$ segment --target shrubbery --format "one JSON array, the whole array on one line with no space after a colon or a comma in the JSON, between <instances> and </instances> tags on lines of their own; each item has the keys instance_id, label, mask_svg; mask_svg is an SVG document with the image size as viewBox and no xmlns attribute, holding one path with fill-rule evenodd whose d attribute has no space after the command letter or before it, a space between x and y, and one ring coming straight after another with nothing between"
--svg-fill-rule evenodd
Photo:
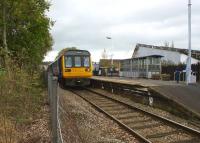
<instances>
[{"instance_id":1,"label":"shrubbery","mask_svg":"<svg viewBox=\"0 0 200 143\"><path fill-rule=\"evenodd\" d=\"M0 124L0 143L12 143L17 142L23 138L23 135L21 129L26 125L31 123L32 122L41 115L40 112L44 103L45 93L46 90L42 89L43 85L41 85L41 81L39 73L35 74L34 74L32 78L27 72L20 69L14 66L10 66L9 71L4 69L0 69ZM10 64L8 65L12 65L14 64Z\"/></svg>"},{"instance_id":2,"label":"shrubbery","mask_svg":"<svg viewBox=\"0 0 200 143\"><path fill-rule=\"evenodd\" d=\"M46 11L48 11L50 6L49 1L43 0L1 0L0 3L0 49L0 143L12 143L19 142L23 137L23 127L32 122L36 118L40 115L41 108L44 100L44 94L45 90L42 88L44 87L41 83L40 74L39 70L43 59L46 52L52 48L53 41L50 33L50 29L53 24L50 18L46 17Z\"/></svg>"}]
</instances>

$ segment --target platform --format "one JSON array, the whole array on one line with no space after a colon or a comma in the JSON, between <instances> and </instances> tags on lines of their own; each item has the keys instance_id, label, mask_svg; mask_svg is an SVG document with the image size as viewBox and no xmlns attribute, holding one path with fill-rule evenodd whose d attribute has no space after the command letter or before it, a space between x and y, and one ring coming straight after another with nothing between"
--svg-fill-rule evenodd
<instances>
[{"instance_id":1,"label":"platform","mask_svg":"<svg viewBox=\"0 0 200 143\"><path fill-rule=\"evenodd\" d=\"M184 82L177 83L174 81L163 81L159 80L143 79L122 78L118 77L106 77L98 76L94 76L91 78L95 80L106 81L110 82L119 83L133 85L138 85L150 88L154 90L160 94L160 95L164 96L169 99L170 99L184 107L189 110L199 115L200 117L200 84L192 84L187 86Z\"/></svg>"}]
</instances>

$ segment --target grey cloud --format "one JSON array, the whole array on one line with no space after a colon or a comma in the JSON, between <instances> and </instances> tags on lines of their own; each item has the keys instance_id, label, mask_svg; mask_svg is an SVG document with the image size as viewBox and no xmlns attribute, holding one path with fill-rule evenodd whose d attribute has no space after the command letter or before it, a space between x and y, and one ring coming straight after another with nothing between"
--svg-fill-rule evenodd
<instances>
[{"instance_id":1,"label":"grey cloud","mask_svg":"<svg viewBox=\"0 0 200 143\"><path fill-rule=\"evenodd\" d=\"M112 15L114 16L106 15L101 15L101 11L95 11L92 13L90 12L93 8L88 7L89 10L87 10L85 5L82 9L81 5L77 5L78 0L72 1L59 0L59 1L54 0L53 4L54 4L49 15L56 20L56 24L52 31L53 36L55 42L54 49L59 50L67 46L75 46L86 49L93 50L95 49L100 50L104 48L111 48L111 41L104 38L107 36L112 36L114 43L115 51L126 51L130 50L130 45L133 45L137 43L156 44L162 44L166 40L170 42L173 40L176 46L182 48L187 48L187 1L178 0L174 0L174 4L165 2L160 7L158 6L147 7L146 10L134 11L134 5L132 12L122 16ZM192 7L193 25L192 30L193 40L193 49L200 49L199 45L200 29L200 14L200 0L194 0ZM127 24L134 26L139 24L139 28L137 31L131 30L126 32L122 27L121 31L125 32L120 32L116 27L115 31L110 30L114 27ZM104 3L97 0L100 3L101 7ZM156 31L144 31L150 29L154 30ZM167 32L171 29L172 33ZM105 10L102 7L102 12Z\"/></svg>"}]
</instances>

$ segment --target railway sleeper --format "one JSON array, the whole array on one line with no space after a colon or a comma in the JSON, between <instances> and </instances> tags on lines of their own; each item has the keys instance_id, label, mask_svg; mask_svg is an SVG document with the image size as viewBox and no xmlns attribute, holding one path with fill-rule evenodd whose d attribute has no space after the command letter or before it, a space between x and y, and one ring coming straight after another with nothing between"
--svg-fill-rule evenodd
<instances>
[{"instance_id":1,"label":"railway sleeper","mask_svg":"<svg viewBox=\"0 0 200 143\"><path fill-rule=\"evenodd\" d=\"M152 128L157 127L161 125L160 123L152 123L154 124L142 125L136 126L134 125L130 127L133 128L135 130L142 130L148 128Z\"/></svg>"},{"instance_id":2,"label":"railway sleeper","mask_svg":"<svg viewBox=\"0 0 200 143\"><path fill-rule=\"evenodd\" d=\"M179 141L173 141L170 143L199 143L200 142L199 138L194 138L190 139L187 139Z\"/></svg>"},{"instance_id":3,"label":"railway sleeper","mask_svg":"<svg viewBox=\"0 0 200 143\"><path fill-rule=\"evenodd\" d=\"M103 104L98 104L98 106L104 109L105 108L118 107L116 104L110 104L112 103L105 104L101 103ZM96 103L96 102L95 101L95 103Z\"/></svg>"},{"instance_id":4,"label":"railway sleeper","mask_svg":"<svg viewBox=\"0 0 200 143\"><path fill-rule=\"evenodd\" d=\"M117 118L120 120L128 119L133 118L139 117L143 117L144 116L136 113L130 113L128 114L120 115L116 115L116 119Z\"/></svg>"},{"instance_id":5,"label":"railway sleeper","mask_svg":"<svg viewBox=\"0 0 200 143\"><path fill-rule=\"evenodd\" d=\"M110 105L113 106L117 106L111 102L104 101L104 102L96 100L94 102L99 105L104 106L105 104L105 107L108 106L110 107Z\"/></svg>"},{"instance_id":6,"label":"railway sleeper","mask_svg":"<svg viewBox=\"0 0 200 143\"><path fill-rule=\"evenodd\" d=\"M108 113L115 116L119 114L123 114L132 113L132 111L130 110L124 109L126 110L116 111L108 111Z\"/></svg>"},{"instance_id":7,"label":"railway sleeper","mask_svg":"<svg viewBox=\"0 0 200 143\"><path fill-rule=\"evenodd\" d=\"M155 120L155 123L145 121L141 122L140 123L141 119L139 120L134 120L141 114L137 114L137 117L133 119L133 125L132 123L129 127L136 131L144 136L151 138L151 141L154 142L154 141L157 142L162 143L160 142L167 143L172 142L176 143L195 142L195 143L200 142L199 138L197 137L193 137L192 134L189 134L185 131L177 129L176 126L171 125L173 126L168 125L168 123L156 122ZM113 111L107 112L111 114L116 118L118 117L122 117L126 119L127 113L129 116L133 114L136 111L127 108L121 111ZM107 105L105 106L105 103L102 98L98 99L104 102L102 106L103 107L106 107L111 108L119 106L118 104L114 102L110 102L109 105ZM145 123L149 123L145 125L144 125ZM174 132L172 131L176 130L176 132ZM154 135L157 133L157 136ZM163 132L162 134L159 132ZM144 115L142 118L145 117ZM154 117L151 118L154 119ZM135 122L139 121L138 122L138 123ZM157 119L156 117L155 119Z\"/></svg>"},{"instance_id":8,"label":"railway sleeper","mask_svg":"<svg viewBox=\"0 0 200 143\"><path fill-rule=\"evenodd\" d=\"M122 122L128 125L134 123L132 124L144 123L148 122L152 122L152 119L136 120L136 122L134 119L130 119L126 118L128 119L121 119Z\"/></svg>"},{"instance_id":9,"label":"railway sleeper","mask_svg":"<svg viewBox=\"0 0 200 143\"><path fill-rule=\"evenodd\" d=\"M163 143L168 143L172 141L175 141L178 140L180 142L184 140L189 140L192 139L193 137L190 135L187 134L184 131L180 130L179 129L177 130L177 129L173 129L173 128L170 129L169 127L168 129L164 128L164 126L161 125L161 126L157 126L157 127L151 127L151 128L142 129L142 130L140 129L140 130L138 130L138 133L143 134L145 136L145 138L147 138L150 139L152 142L159 142L160 143L160 142L163 142ZM157 137L154 136L154 137L151 138L151 135L153 135L154 134L155 135L155 134L160 134L160 136L157 136ZM172 132L168 134L165 134L166 132ZM162 128L160 128L162 126ZM163 134L161 132L163 132ZM188 143L190 143L189 141ZM148 137L149 137L149 138Z\"/></svg>"},{"instance_id":10,"label":"railway sleeper","mask_svg":"<svg viewBox=\"0 0 200 143\"><path fill-rule=\"evenodd\" d=\"M95 101L103 102L107 102L111 103L111 101L109 101L104 98L105 99L101 98L103 99L93 98Z\"/></svg>"},{"instance_id":11,"label":"railway sleeper","mask_svg":"<svg viewBox=\"0 0 200 143\"><path fill-rule=\"evenodd\" d=\"M173 131L161 132L149 135L146 136L146 138L151 139L155 138L159 138L171 135L177 134L177 130L171 130Z\"/></svg>"},{"instance_id":12,"label":"railway sleeper","mask_svg":"<svg viewBox=\"0 0 200 143\"><path fill-rule=\"evenodd\" d=\"M121 111L125 109L127 109L121 106L122 107L119 106L115 106L117 107L104 107L104 110L108 111L106 112L113 111L117 111L115 110Z\"/></svg>"},{"instance_id":13,"label":"railway sleeper","mask_svg":"<svg viewBox=\"0 0 200 143\"><path fill-rule=\"evenodd\" d=\"M156 142L171 143L199 143L199 139L198 139L194 137L185 137L184 135L180 135L177 133L178 134L174 133L176 134L167 135L159 138L152 138L151 140L152 142Z\"/></svg>"}]
</instances>

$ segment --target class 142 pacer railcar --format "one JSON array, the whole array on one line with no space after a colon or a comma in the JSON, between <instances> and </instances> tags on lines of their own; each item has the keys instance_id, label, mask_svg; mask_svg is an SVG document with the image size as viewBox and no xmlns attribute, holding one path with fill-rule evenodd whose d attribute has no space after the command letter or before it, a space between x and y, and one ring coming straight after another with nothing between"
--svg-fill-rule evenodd
<instances>
[{"instance_id":1,"label":"class 142 pacer railcar","mask_svg":"<svg viewBox=\"0 0 200 143\"><path fill-rule=\"evenodd\" d=\"M66 49L62 51L61 51L57 57L54 62L51 63L48 70L53 73L53 75L58 77L58 80L61 85L66 86L86 86L90 84L90 79L89 79L92 75L92 67L91 56L90 52L86 50L70 49Z\"/></svg>"}]
</instances>

